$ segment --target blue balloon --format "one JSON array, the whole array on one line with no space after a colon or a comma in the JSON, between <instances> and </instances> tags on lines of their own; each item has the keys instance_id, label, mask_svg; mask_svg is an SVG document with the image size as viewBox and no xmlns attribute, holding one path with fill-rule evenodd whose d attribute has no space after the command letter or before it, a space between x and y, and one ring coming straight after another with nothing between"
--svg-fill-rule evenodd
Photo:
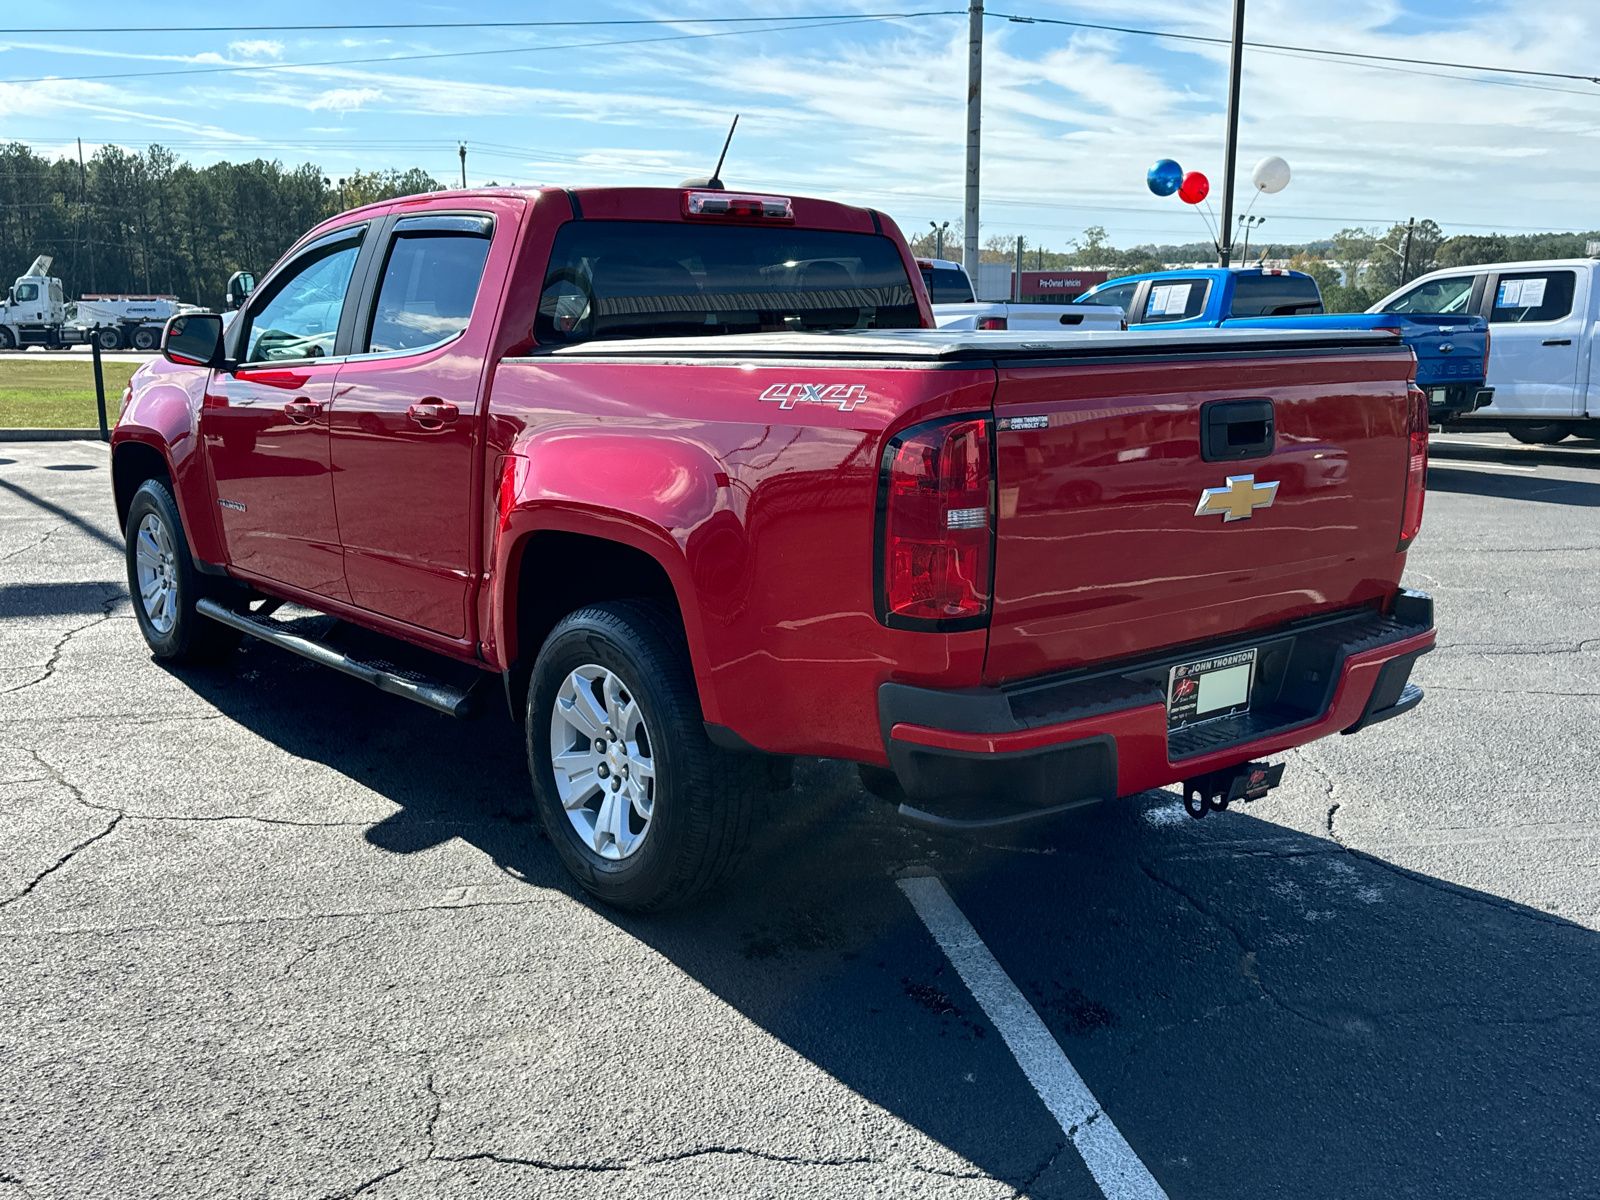
<instances>
[{"instance_id":1,"label":"blue balloon","mask_svg":"<svg viewBox=\"0 0 1600 1200\"><path fill-rule=\"evenodd\" d=\"M1158 196L1170 196L1178 190L1183 181L1183 170L1176 161L1169 159L1161 159L1151 166L1147 174L1147 183L1151 192Z\"/></svg>"}]
</instances>

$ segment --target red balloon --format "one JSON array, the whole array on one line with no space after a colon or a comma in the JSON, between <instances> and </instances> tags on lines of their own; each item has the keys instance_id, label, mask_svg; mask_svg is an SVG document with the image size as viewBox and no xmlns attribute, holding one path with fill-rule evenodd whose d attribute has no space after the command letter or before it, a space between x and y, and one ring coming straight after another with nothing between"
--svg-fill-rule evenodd
<instances>
[{"instance_id":1,"label":"red balloon","mask_svg":"<svg viewBox=\"0 0 1600 1200\"><path fill-rule=\"evenodd\" d=\"M1209 182L1206 176L1198 171L1190 171L1184 175L1178 193L1181 200L1195 206L1205 199L1209 192Z\"/></svg>"}]
</instances>

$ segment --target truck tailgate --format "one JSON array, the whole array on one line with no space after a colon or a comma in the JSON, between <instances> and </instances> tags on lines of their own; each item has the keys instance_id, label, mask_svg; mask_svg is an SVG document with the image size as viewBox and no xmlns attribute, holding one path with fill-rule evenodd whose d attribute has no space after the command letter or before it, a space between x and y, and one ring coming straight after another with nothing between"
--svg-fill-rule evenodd
<instances>
[{"instance_id":1,"label":"truck tailgate","mask_svg":"<svg viewBox=\"0 0 1600 1200\"><path fill-rule=\"evenodd\" d=\"M1366 346L1285 353L1208 354L1167 360L1001 364L995 404L998 511L992 624L985 668L986 682L998 683L1205 641L1365 603L1393 593L1405 560L1397 551L1407 479L1409 349ZM1202 461L1201 408L1209 402L1270 399L1276 430L1266 455L1239 461ZM1252 476L1258 499L1276 482L1271 502L1232 520L1219 510L1196 515L1204 491L1226 487L1235 476Z\"/></svg>"}]
</instances>

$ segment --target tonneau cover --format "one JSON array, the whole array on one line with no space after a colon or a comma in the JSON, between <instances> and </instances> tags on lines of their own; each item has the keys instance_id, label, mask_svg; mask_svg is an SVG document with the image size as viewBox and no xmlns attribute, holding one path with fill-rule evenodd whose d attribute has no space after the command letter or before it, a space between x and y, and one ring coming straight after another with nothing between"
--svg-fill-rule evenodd
<instances>
[{"instance_id":1,"label":"tonneau cover","mask_svg":"<svg viewBox=\"0 0 1600 1200\"><path fill-rule=\"evenodd\" d=\"M800 358L946 361L1128 358L1209 355L1379 350L1401 346L1399 335L1387 330L1287 330L1208 328L1176 330L1169 333L1108 331L1049 334L950 330L876 330L809 333L772 333L694 337L596 340L537 352L536 357L687 361L714 359Z\"/></svg>"}]
</instances>

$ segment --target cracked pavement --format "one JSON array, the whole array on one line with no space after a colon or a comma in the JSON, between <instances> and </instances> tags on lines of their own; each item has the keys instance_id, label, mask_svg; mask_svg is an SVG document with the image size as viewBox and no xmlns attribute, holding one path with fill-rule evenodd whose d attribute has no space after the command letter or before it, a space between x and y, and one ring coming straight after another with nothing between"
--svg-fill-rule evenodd
<instances>
[{"instance_id":1,"label":"cracked pavement","mask_svg":"<svg viewBox=\"0 0 1600 1200\"><path fill-rule=\"evenodd\" d=\"M1407 579L1437 596L1440 645L1415 672L1430 697L1412 716L1289 754L1284 786L1250 808L1191 822L1172 791L1121 800L1026 836L969 843L906 829L838 763L801 762L794 791L773 796L747 867L726 891L692 911L644 920L601 911L575 891L531 818L517 730L499 714L461 725L256 643L216 670L166 670L149 661L128 608L102 446L0 443L0 1073L0 1198L281 1197L1097 1197L1090 1176L893 882L902 871L932 868L1054 1034L1095 1096L1171 1197L1582 1195L1600 1175L1600 804L1600 632L1595 595L1600 472L1553 466L1510 477L1464 462L1434 462L1426 522Z\"/></svg>"}]
</instances>

